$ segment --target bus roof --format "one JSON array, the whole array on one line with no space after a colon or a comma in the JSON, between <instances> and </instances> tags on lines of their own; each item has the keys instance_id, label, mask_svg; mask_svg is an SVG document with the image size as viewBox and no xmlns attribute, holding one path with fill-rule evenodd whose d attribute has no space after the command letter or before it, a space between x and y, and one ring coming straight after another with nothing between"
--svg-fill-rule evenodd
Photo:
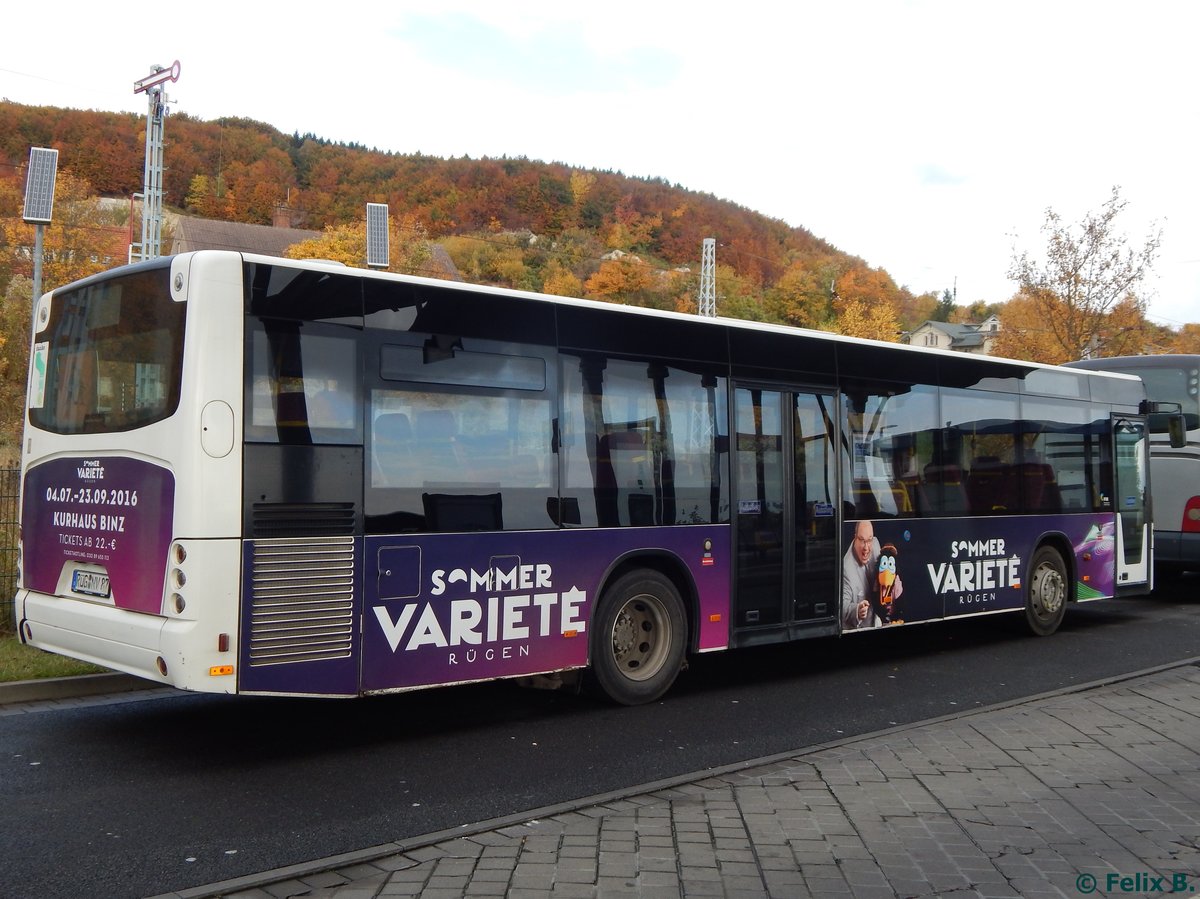
<instances>
[{"instance_id":1,"label":"bus roof","mask_svg":"<svg viewBox=\"0 0 1200 899\"><path fill-rule=\"evenodd\" d=\"M239 253L246 262L288 266L313 270L325 268L339 273L426 286L437 289L499 295L539 302L603 310L619 314L638 315L781 334L802 334L833 342L856 344L868 344L897 351L960 360L964 358L964 354L956 351L854 337L830 332L787 325L718 316L711 318L686 313L620 304L588 299L544 294L516 289L365 269L327 260L301 260L244 253ZM1002 357L970 354L968 358L973 361L997 364L1016 364L1045 370L1066 370L1066 366ZM1135 378L1136 376L1096 369L1100 373L1122 378ZM235 251L201 250L194 253L226 253Z\"/></svg>"}]
</instances>

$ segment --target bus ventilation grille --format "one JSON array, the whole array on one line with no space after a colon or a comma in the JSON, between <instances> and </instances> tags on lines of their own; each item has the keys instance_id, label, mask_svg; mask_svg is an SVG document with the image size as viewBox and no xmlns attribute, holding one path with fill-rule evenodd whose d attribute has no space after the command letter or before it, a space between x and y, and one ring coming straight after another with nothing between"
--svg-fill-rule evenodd
<instances>
[{"instance_id":1,"label":"bus ventilation grille","mask_svg":"<svg viewBox=\"0 0 1200 899\"><path fill-rule=\"evenodd\" d=\"M249 664L253 667L342 658L351 656L354 627L355 544L352 537L317 539L261 539L255 541L253 555L253 592L250 628Z\"/></svg>"},{"instance_id":2,"label":"bus ventilation grille","mask_svg":"<svg viewBox=\"0 0 1200 899\"><path fill-rule=\"evenodd\" d=\"M321 503L303 504L290 503L286 504L253 504L253 533L255 539L278 537L351 536L354 532L356 517L355 506L351 503Z\"/></svg>"}]
</instances>

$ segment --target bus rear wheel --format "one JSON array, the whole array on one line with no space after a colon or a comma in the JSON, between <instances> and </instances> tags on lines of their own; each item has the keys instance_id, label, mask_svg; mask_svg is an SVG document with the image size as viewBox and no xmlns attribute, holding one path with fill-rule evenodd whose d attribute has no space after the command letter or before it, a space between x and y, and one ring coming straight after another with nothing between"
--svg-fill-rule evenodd
<instances>
[{"instance_id":1,"label":"bus rear wheel","mask_svg":"<svg viewBox=\"0 0 1200 899\"><path fill-rule=\"evenodd\" d=\"M1064 617L1070 590L1066 567L1059 552L1048 546L1042 546L1035 552L1027 579L1025 609L1025 620L1030 631L1037 636L1048 636L1058 629Z\"/></svg>"},{"instance_id":2,"label":"bus rear wheel","mask_svg":"<svg viewBox=\"0 0 1200 899\"><path fill-rule=\"evenodd\" d=\"M638 705L656 700L669 689L683 665L687 635L686 615L679 593L671 581L659 572L641 568L623 575L602 595L594 621L591 675L594 687L612 701L626 705Z\"/></svg>"}]
</instances>

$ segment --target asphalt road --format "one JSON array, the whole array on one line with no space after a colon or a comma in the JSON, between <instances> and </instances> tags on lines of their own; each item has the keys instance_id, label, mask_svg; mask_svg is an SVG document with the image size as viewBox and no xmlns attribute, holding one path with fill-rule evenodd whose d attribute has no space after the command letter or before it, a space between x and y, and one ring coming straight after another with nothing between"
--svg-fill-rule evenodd
<instances>
[{"instance_id":1,"label":"asphalt road","mask_svg":"<svg viewBox=\"0 0 1200 899\"><path fill-rule=\"evenodd\" d=\"M582 697L496 684L352 701L299 700L166 694L163 698L7 716L0 727L0 832L4 833L0 897L142 897L209 883L704 769L1200 656L1200 576L1161 585L1153 596L1072 607L1060 632L1051 638L1027 637L1014 616L1000 616L704 656L694 662L663 701L641 708L616 708Z\"/></svg>"}]
</instances>

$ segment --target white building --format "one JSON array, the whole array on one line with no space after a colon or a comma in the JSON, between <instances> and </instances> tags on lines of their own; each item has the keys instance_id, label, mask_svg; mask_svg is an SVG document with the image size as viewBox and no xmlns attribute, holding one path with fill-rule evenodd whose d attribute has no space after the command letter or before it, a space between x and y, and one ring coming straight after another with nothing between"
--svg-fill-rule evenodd
<instances>
[{"instance_id":1,"label":"white building","mask_svg":"<svg viewBox=\"0 0 1200 899\"><path fill-rule=\"evenodd\" d=\"M1000 320L994 313L978 324L959 324L927 320L908 334L907 341L910 345L944 349L981 355L991 355L996 338L1000 330Z\"/></svg>"}]
</instances>

